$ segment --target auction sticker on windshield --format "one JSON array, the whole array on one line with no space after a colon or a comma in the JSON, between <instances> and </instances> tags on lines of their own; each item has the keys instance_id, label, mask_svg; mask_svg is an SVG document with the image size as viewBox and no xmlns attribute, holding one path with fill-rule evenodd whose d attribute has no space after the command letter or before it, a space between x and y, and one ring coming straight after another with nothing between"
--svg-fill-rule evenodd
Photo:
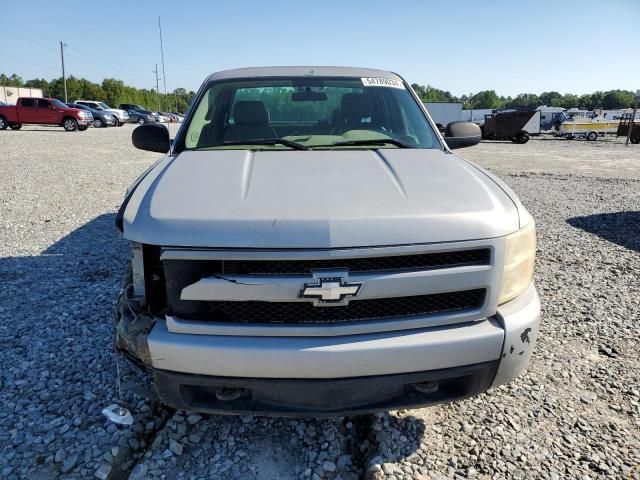
<instances>
[{"instance_id":1,"label":"auction sticker on windshield","mask_svg":"<svg viewBox=\"0 0 640 480\"><path fill-rule=\"evenodd\" d=\"M363 85L366 87L370 86L385 87L404 89L404 85L402 81L397 79L384 78L380 77L370 77L366 78L361 78Z\"/></svg>"}]
</instances>

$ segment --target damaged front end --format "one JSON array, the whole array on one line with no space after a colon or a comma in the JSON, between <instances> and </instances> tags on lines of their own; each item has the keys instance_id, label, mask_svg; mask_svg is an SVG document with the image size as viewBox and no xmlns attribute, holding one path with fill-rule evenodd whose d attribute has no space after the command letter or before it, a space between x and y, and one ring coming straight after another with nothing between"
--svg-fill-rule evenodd
<instances>
[{"instance_id":1,"label":"damaged front end","mask_svg":"<svg viewBox=\"0 0 640 480\"><path fill-rule=\"evenodd\" d=\"M115 347L117 351L123 353L127 359L143 370L151 370L151 357L148 346L147 337L155 322L154 316L145 311L141 299L134 297L133 278L131 267L126 274L123 283L123 287L119 293L114 312L115 330Z\"/></svg>"}]
</instances>

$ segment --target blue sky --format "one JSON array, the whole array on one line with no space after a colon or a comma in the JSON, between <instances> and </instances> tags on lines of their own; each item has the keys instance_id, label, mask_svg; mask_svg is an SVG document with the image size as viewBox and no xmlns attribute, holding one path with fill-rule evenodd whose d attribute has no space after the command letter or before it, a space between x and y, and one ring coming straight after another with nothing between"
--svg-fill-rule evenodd
<instances>
[{"instance_id":1,"label":"blue sky","mask_svg":"<svg viewBox=\"0 0 640 480\"><path fill-rule=\"evenodd\" d=\"M59 41L67 43L65 61L68 73L100 82L104 77L117 77L132 85L147 88L155 87L154 65L161 62L156 16L162 16L168 91L180 86L195 91L208 73L234 67L268 65L341 65L374 67L396 71L411 83L430 84L458 95L492 88L502 95L553 90L578 94L617 88L640 89L640 0L472 1L349 1L344 0L298 1L180 1L114 0L103 2L63 0L57 2L32 0L26 3L7 1L1 4L3 40L0 44L0 72L18 74L25 79L39 77L49 78L60 76Z\"/></svg>"}]
</instances>

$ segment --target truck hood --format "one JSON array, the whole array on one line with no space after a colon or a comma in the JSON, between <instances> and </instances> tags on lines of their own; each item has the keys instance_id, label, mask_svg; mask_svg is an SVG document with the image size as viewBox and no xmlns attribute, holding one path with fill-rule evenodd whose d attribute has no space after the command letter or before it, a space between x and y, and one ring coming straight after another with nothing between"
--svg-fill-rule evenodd
<instances>
[{"instance_id":1,"label":"truck hood","mask_svg":"<svg viewBox=\"0 0 640 480\"><path fill-rule=\"evenodd\" d=\"M159 161L132 191L123 216L124 236L131 240L154 245L233 248L327 248L373 246L462 241L497 237L511 233L519 228L518 210L514 202L497 183L471 164L453 154L433 149L382 149L374 150L257 151L231 150L190 151Z\"/></svg>"}]
</instances>

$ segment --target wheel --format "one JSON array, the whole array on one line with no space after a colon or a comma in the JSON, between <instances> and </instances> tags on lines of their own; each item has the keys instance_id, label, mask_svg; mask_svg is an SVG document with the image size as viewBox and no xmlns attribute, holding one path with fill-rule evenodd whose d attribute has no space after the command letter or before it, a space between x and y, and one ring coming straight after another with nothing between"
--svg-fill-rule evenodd
<instances>
[{"instance_id":1,"label":"wheel","mask_svg":"<svg viewBox=\"0 0 640 480\"><path fill-rule=\"evenodd\" d=\"M7 120L2 116L0 116L0 130L4 130L7 128L8 124Z\"/></svg>"},{"instance_id":2,"label":"wheel","mask_svg":"<svg viewBox=\"0 0 640 480\"><path fill-rule=\"evenodd\" d=\"M141 117L140 117L137 122L139 124L143 124L145 123L145 119Z\"/></svg>"},{"instance_id":3,"label":"wheel","mask_svg":"<svg viewBox=\"0 0 640 480\"><path fill-rule=\"evenodd\" d=\"M88 126L78 126L78 131L86 131L88 127Z\"/></svg>"},{"instance_id":4,"label":"wheel","mask_svg":"<svg viewBox=\"0 0 640 480\"><path fill-rule=\"evenodd\" d=\"M123 126L125 122L123 122L117 121L117 125L118 127L122 127Z\"/></svg>"},{"instance_id":5,"label":"wheel","mask_svg":"<svg viewBox=\"0 0 640 480\"><path fill-rule=\"evenodd\" d=\"M10 124L9 127L10 128L13 130L20 130L22 128L22 124L18 123L16 124Z\"/></svg>"},{"instance_id":6,"label":"wheel","mask_svg":"<svg viewBox=\"0 0 640 480\"><path fill-rule=\"evenodd\" d=\"M630 140L632 144L640 144L640 136L634 136L630 137Z\"/></svg>"},{"instance_id":7,"label":"wheel","mask_svg":"<svg viewBox=\"0 0 640 480\"><path fill-rule=\"evenodd\" d=\"M520 132L516 137L516 143L520 144L524 144L528 142L530 138L530 136L525 132Z\"/></svg>"},{"instance_id":8,"label":"wheel","mask_svg":"<svg viewBox=\"0 0 640 480\"><path fill-rule=\"evenodd\" d=\"M94 127L99 128L101 128L105 126L105 123L99 118L95 118L94 121Z\"/></svg>"},{"instance_id":9,"label":"wheel","mask_svg":"<svg viewBox=\"0 0 640 480\"><path fill-rule=\"evenodd\" d=\"M117 117L115 117L115 122L113 126L121 126L121 124Z\"/></svg>"},{"instance_id":10,"label":"wheel","mask_svg":"<svg viewBox=\"0 0 640 480\"><path fill-rule=\"evenodd\" d=\"M63 122L63 126L66 131L74 131L78 129L78 124L76 120L72 118L65 118Z\"/></svg>"},{"instance_id":11,"label":"wheel","mask_svg":"<svg viewBox=\"0 0 640 480\"><path fill-rule=\"evenodd\" d=\"M589 141L593 141L597 140L598 136L597 132L593 131L592 131L588 133L587 132L586 139Z\"/></svg>"}]
</instances>

